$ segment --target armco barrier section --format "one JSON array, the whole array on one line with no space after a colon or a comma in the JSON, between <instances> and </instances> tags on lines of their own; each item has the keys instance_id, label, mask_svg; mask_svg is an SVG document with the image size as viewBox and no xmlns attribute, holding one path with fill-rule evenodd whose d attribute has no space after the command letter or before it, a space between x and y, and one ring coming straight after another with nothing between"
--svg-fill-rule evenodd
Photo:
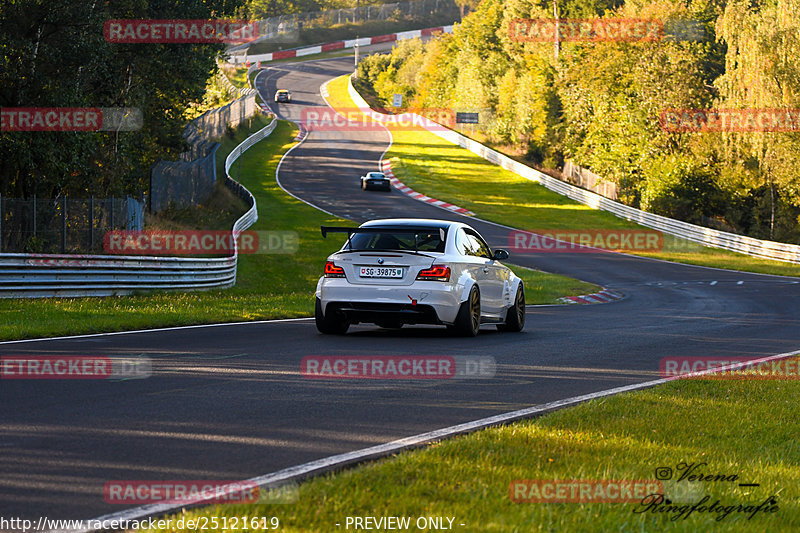
<instances>
[{"instance_id":1,"label":"armco barrier section","mask_svg":"<svg viewBox=\"0 0 800 533\"><path fill-rule=\"evenodd\" d=\"M249 95L256 92L252 87L244 88L236 88L222 69L222 63L218 58L217 60L218 69L217 77L228 95L236 98ZM250 85L249 76L249 70L248 73L248 86Z\"/></svg>"},{"instance_id":2,"label":"armco barrier section","mask_svg":"<svg viewBox=\"0 0 800 533\"><path fill-rule=\"evenodd\" d=\"M235 284L238 254L235 250L232 256L217 258L148 257L140 256L36 254L0 254L0 297L8 298L21 297L75 297L129 294L134 291L163 289L178 290L196 290L231 287ZM269 125L246 139L225 159L226 186L250 205L250 209L233 224L232 233L236 237L258 219L255 199L247 189L231 178L227 171L236 159L247 149L271 134L277 123L274 119Z\"/></svg>"},{"instance_id":3,"label":"armco barrier section","mask_svg":"<svg viewBox=\"0 0 800 533\"><path fill-rule=\"evenodd\" d=\"M691 241L707 246L724 249L756 257L800 264L800 245L762 240L703 227L636 209L564 182L527 166L458 133L431 122L427 118L419 117L418 123L422 123L430 132L452 143L463 147L492 163L511 171L527 179L537 182L552 191L588 206L610 212L621 218ZM375 120L384 121L390 116L373 111L353 86L351 77L348 86L349 94L360 110Z\"/></svg>"},{"instance_id":4,"label":"armco barrier section","mask_svg":"<svg viewBox=\"0 0 800 533\"><path fill-rule=\"evenodd\" d=\"M438 33L452 33L453 25L446 26L413 30L378 36L347 40L291 50L287 50L249 56L245 55L232 55L228 61L235 65L244 64L248 62L269 62L280 59L301 57L326 52L382 43L399 41L432 35ZM249 75L255 64L247 70Z\"/></svg>"}]
</instances>

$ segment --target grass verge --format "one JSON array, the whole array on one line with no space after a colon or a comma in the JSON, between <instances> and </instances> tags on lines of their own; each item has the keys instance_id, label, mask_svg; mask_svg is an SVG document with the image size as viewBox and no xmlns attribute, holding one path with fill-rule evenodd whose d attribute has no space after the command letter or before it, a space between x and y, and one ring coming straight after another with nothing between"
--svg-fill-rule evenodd
<instances>
[{"instance_id":1,"label":"grass verge","mask_svg":"<svg viewBox=\"0 0 800 533\"><path fill-rule=\"evenodd\" d=\"M800 527L800 448L796 443L797 426L795 407L800 400L800 390L793 381L679 380L659 387L596 400L534 419L447 440L418 451L401 453L385 460L311 480L300 485L296 504L213 505L173 518L254 516L279 518L281 531L345 531L346 517L383 516L420 517L452 517L454 531L576 531L669 531L682 532L797 531ZM693 512L688 516L635 502L514 503L508 490L514 480L654 480L659 467L671 467L674 477L658 489L678 507L691 506L708 496L707 507L717 501L730 512ZM728 481L676 481L682 464L693 465L693 474L723 474ZM734 510L737 504L757 506L774 495L778 508L774 513L757 512L754 516ZM738 483L758 483L759 487L740 487ZM176 527L162 531L190 531Z\"/></svg>"},{"instance_id":2,"label":"grass verge","mask_svg":"<svg viewBox=\"0 0 800 533\"><path fill-rule=\"evenodd\" d=\"M18 339L57 335L92 333L195 324L309 316L313 311L312 290L318 278L322 259L337 247L335 241L321 239L318 227L322 224L340 224L344 221L326 215L283 193L274 181L275 169L281 156L293 143L297 128L287 123L280 123L272 135L244 154L241 166L242 183L255 195L259 210L259 220L252 230L290 230L298 232L300 239L298 252L291 255L244 255L240 257L236 286L230 289L188 293L166 292L102 298L0 299L0 339ZM223 162L230 149L264 124L259 122L251 128L239 130L234 137L226 137L217 153L218 163ZM238 163L232 174L237 176Z\"/></svg>"},{"instance_id":3,"label":"grass verge","mask_svg":"<svg viewBox=\"0 0 800 533\"><path fill-rule=\"evenodd\" d=\"M236 286L230 289L199 292L157 292L115 297L93 298L0 299L0 339L5 340L210 323L313 316L313 292L326 256L339 248L338 239L321 239L319 225L343 225L347 221L329 216L285 194L275 182L275 171L280 158L293 144L298 129L292 124L281 121L272 135L247 151L231 170L232 177L239 180L255 195L260 217L251 230L297 231L299 238L299 250L292 254L257 254L240 256ZM526 283L528 303L554 303L558 297L594 292L596 286L565 277L522 269L516 269ZM266 119L260 118L231 136L224 137L217 152L218 175L224 175L224 159L230 151L252 133L266 125Z\"/></svg>"},{"instance_id":4,"label":"grass verge","mask_svg":"<svg viewBox=\"0 0 800 533\"><path fill-rule=\"evenodd\" d=\"M550 191L544 187L490 163L467 150L452 144L425 130L389 127L395 141L386 156L392 159L394 171L398 178L410 187L425 194L469 209L481 218L525 230L572 230L579 231L648 229L605 212L583 205ZM635 255L711 267L790 276L800 276L800 266L703 246L686 240L664 235L663 246L659 251L630 251ZM347 77L343 76L329 83L329 101L334 108L353 110L354 105L347 91Z\"/></svg>"}]
</instances>

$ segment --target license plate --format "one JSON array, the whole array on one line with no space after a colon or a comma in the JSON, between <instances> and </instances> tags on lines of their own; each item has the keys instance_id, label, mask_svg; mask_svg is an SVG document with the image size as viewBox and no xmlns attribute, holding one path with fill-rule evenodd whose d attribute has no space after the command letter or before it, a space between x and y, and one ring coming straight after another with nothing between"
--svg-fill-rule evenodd
<instances>
[{"instance_id":1,"label":"license plate","mask_svg":"<svg viewBox=\"0 0 800 533\"><path fill-rule=\"evenodd\" d=\"M403 269L396 267L370 267L362 266L360 269L360 277L367 278L403 278Z\"/></svg>"}]
</instances>

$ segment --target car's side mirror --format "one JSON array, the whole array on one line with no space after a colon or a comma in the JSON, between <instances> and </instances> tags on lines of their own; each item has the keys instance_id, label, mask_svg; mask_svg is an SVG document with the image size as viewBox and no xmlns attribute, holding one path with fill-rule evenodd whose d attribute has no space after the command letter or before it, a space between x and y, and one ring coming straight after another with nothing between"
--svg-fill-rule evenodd
<instances>
[{"instance_id":1,"label":"car's side mirror","mask_svg":"<svg viewBox=\"0 0 800 533\"><path fill-rule=\"evenodd\" d=\"M509 255L508 251L504 249L496 249L495 251L494 249L493 259L498 260L503 260L508 259Z\"/></svg>"}]
</instances>

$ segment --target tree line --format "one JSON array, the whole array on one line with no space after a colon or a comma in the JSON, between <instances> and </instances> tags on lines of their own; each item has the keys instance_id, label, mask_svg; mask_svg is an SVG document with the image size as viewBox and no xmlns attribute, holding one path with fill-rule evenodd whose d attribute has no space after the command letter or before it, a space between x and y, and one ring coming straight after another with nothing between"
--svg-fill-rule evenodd
<instances>
[{"instance_id":1,"label":"tree line","mask_svg":"<svg viewBox=\"0 0 800 533\"><path fill-rule=\"evenodd\" d=\"M796 168L800 149L800 125L795 121L793 131L716 131L696 132L664 127L665 110L750 109L792 110L795 119L800 105L800 0L484 0L453 32L424 45L418 41L401 42L391 54L366 58L359 65L359 83L388 108L395 93L403 94L410 107L445 107L461 111L477 111L490 119L482 130L487 141L544 168L560 168L568 158L617 184L622 202L662 215L761 238L800 243L800 171ZM554 19L554 9L560 19L638 19L659 21L661 38L648 40L543 40L514 28L518 19Z\"/></svg>"},{"instance_id":2,"label":"tree line","mask_svg":"<svg viewBox=\"0 0 800 533\"><path fill-rule=\"evenodd\" d=\"M117 0L110 2L75 0L0 0L0 108L29 107L119 107L138 108L142 111L143 124L141 130L125 132L0 132L0 195L20 197L72 197L138 195L147 190L150 168L158 159L174 159L187 148L182 133L188 121L204 98L207 82L216 70L215 59L225 44L120 44L106 41L103 34L104 22L113 19L219 19L232 17L244 3L230 0L183 0L179 3L153 0Z\"/></svg>"}]
</instances>

